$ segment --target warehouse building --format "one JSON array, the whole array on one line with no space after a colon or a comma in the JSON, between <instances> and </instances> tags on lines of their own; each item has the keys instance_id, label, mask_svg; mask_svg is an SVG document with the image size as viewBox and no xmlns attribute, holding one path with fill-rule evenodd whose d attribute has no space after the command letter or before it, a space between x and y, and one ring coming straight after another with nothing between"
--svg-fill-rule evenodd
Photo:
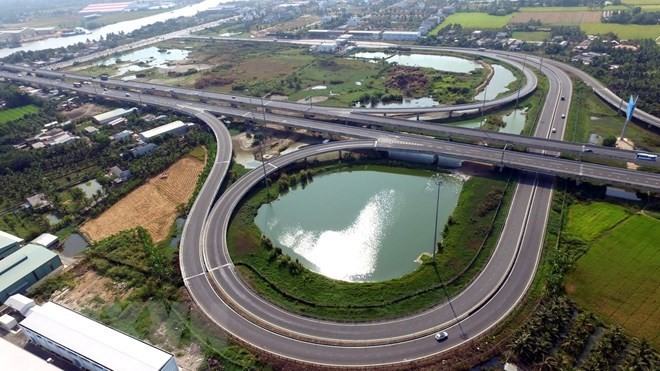
<instances>
[{"instance_id":1,"label":"warehouse building","mask_svg":"<svg viewBox=\"0 0 660 371\"><path fill-rule=\"evenodd\" d=\"M188 127L194 125L189 123L184 123L178 120L167 124L163 125L143 132L139 134L141 139L145 142L160 136L167 134L182 134L188 131Z\"/></svg>"},{"instance_id":2,"label":"warehouse building","mask_svg":"<svg viewBox=\"0 0 660 371\"><path fill-rule=\"evenodd\" d=\"M114 110L97 115L92 117L96 123L101 125L109 123L126 115L133 112L137 111L137 108L125 109L120 108Z\"/></svg>"},{"instance_id":3,"label":"warehouse building","mask_svg":"<svg viewBox=\"0 0 660 371\"><path fill-rule=\"evenodd\" d=\"M382 35L382 40L399 41L417 41L420 37L420 32L396 31L384 31Z\"/></svg>"},{"instance_id":4,"label":"warehouse building","mask_svg":"<svg viewBox=\"0 0 660 371\"><path fill-rule=\"evenodd\" d=\"M0 260L0 303L4 303L11 295L18 293L24 293L32 286L55 271L62 266L62 262L57 254L43 247L31 244L27 244L2 260Z\"/></svg>"},{"instance_id":5,"label":"warehouse building","mask_svg":"<svg viewBox=\"0 0 660 371\"><path fill-rule=\"evenodd\" d=\"M381 38L383 31L367 31L357 30L353 30L348 32L354 39L365 40L378 40Z\"/></svg>"},{"instance_id":6,"label":"warehouse building","mask_svg":"<svg viewBox=\"0 0 660 371\"><path fill-rule=\"evenodd\" d=\"M1 260L8 256L19 249L23 239L2 231L0 231L0 260Z\"/></svg>"},{"instance_id":7,"label":"warehouse building","mask_svg":"<svg viewBox=\"0 0 660 371\"><path fill-rule=\"evenodd\" d=\"M23 332L32 343L60 356L66 359L79 368L96 371L119 370L144 371L148 370L159 371L178 371L174 356L147 343L115 330L66 308L52 302L48 302L41 306L35 305L28 309L23 320L18 324Z\"/></svg>"}]
</instances>

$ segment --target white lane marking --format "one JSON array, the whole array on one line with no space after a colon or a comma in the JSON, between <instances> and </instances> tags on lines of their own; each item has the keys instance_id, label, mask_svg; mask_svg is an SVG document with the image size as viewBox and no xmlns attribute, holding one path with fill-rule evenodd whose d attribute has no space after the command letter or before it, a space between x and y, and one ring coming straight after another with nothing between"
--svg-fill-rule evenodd
<instances>
[{"instance_id":1,"label":"white lane marking","mask_svg":"<svg viewBox=\"0 0 660 371\"><path fill-rule=\"evenodd\" d=\"M269 163L267 164L273 166L274 169L278 169L278 167L277 166L272 164L273 163Z\"/></svg>"},{"instance_id":2,"label":"white lane marking","mask_svg":"<svg viewBox=\"0 0 660 371\"><path fill-rule=\"evenodd\" d=\"M202 276L206 274L206 272L201 273L197 274L196 274L192 276L184 278L184 281L190 280L191 279Z\"/></svg>"}]
</instances>

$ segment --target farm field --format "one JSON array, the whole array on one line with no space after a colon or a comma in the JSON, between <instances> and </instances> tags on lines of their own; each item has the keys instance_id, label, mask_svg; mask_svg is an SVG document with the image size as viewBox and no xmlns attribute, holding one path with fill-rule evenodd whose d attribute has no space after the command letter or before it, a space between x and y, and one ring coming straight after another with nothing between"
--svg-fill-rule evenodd
<instances>
[{"instance_id":1,"label":"farm field","mask_svg":"<svg viewBox=\"0 0 660 371\"><path fill-rule=\"evenodd\" d=\"M602 11L579 11L575 10L567 11L527 11L516 13L514 13L510 23L526 23L532 20L540 20L543 24L558 25L564 25L590 23L599 23L602 16Z\"/></svg>"},{"instance_id":2,"label":"farm field","mask_svg":"<svg viewBox=\"0 0 660 371\"><path fill-rule=\"evenodd\" d=\"M19 119L23 117L28 114L38 113L39 109L37 106L33 105L24 106L5 110L0 111L0 124L2 124Z\"/></svg>"},{"instance_id":3,"label":"farm field","mask_svg":"<svg viewBox=\"0 0 660 371\"><path fill-rule=\"evenodd\" d=\"M655 39L660 36L660 28L656 25L639 25L629 24L586 23L580 24L580 28L587 34L604 34L610 32L617 34L622 39L647 38Z\"/></svg>"},{"instance_id":4,"label":"farm field","mask_svg":"<svg viewBox=\"0 0 660 371\"><path fill-rule=\"evenodd\" d=\"M512 38L518 39L526 41L547 41L550 37L550 33L545 31L525 32L517 31L512 33Z\"/></svg>"},{"instance_id":5,"label":"farm field","mask_svg":"<svg viewBox=\"0 0 660 371\"><path fill-rule=\"evenodd\" d=\"M573 270L565 278L566 289L572 299L581 306L596 313L608 322L618 325L634 336L648 339L657 348L660 344L660 310L658 304L660 300L660 277L657 273L660 269L660 255L657 248L657 242L660 238L660 220L641 214L632 215L619 224L615 224L612 215L623 213L621 206L609 205L610 211L601 203L592 203L598 212L609 214L608 219L614 227L610 229L603 229L605 223L599 223L596 228L601 230L599 236L593 240L587 253L578 260ZM578 210L579 213L586 214L587 210ZM596 235L596 229L587 234ZM575 221L569 221L569 225Z\"/></svg>"},{"instance_id":6,"label":"farm field","mask_svg":"<svg viewBox=\"0 0 660 371\"><path fill-rule=\"evenodd\" d=\"M607 6L594 8L590 8L586 6L570 7L521 7L520 10L522 12L565 12L586 11L590 10L595 11L621 10L625 10L629 8L627 6L621 5L609 5ZM656 3L659 0L647 0ZM646 1L644 0L630 0L633 1Z\"/></svg>"},{"instance_id":7,"label":"farm field","mask_svg":"<svg viewBox=\"0 0 660 371\"><path fill-rule=\"evenodd\" d=\"M513 16L513 14L502 16L495 16L484 13L456 13L447 17L443 23L442 21L441 27L436 28L436 33L440 28L450 24L461 24L463 28L475 29L492 28L490 29L501 28L507 25Z\"/></svg>"},{"instance_id":8,"label":"farm field","mask_svg":"<svg viewBox=\"0 0 660 371\"><path fill-rule=\"evenodd\" d=\"M178 205L185 205L194 192L197 180L204 167L205 161L191 156L186 156L155 177L149 179L147 183L134 190L98 217L86 223L81 227L81 231L93 241L98 241L122 231L140 226L145 228L156 243L167 238L170 228L176 217Z\"/></svg>"},{"instance_id":9,"label":"farm field","mask_svg":"<svg viewBox=\"0 0 660 371\"><path fill-rule=\"evenodd\" d=\"M622 0L622 3L626 5L636 6L651 5L660 5L660 0Z\"/></svg>"},{"instance_id":10,"label":"farm field","mask_svg":"<svg viewBox=\"0 0 660 371\"><path fill-rule=\"evenodd\" d=\"M592 241L627 218L629 214L624 208L603 202L594 202L587 204L576 204L571 206L568 216L568 223L567 232L588 241Z\"/></svg>"}]
</instances>

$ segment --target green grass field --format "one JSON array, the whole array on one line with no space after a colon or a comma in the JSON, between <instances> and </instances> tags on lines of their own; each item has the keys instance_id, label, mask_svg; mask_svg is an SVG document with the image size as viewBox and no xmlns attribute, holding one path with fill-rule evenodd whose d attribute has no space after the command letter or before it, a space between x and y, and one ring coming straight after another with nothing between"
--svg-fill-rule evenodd
<instances>
[{"instance_id":1,"label":"green grass field","mask_svg":"<svg viewBox=\"0 0 660 371\"><path fill-rule=\"evenodd\" d=\"M623 24L589 23L579 24L582 31L588 34L605 34L609 32L612 32L616 34L622 39L629 39L648 38L655 39L660 36L660 28L656 25L645 25Z\"/></svg>"},{"instance_id":2,"label":"green grass field","mask_svg":"<svg viewBox=\"0 0 660 371\"><path fill-rule=\"evenodd\" d=\"M520 10L522 12L571 12L578 11L601 10L625 10L629 8L623 5L610 5L601 8L599 7L590 9L590 8L585 6L571 7L521 7ZM632 0L635 1L645 1L643 0ZM659 1L657 0L648 0L651 1Z\"/></svg>"},{"instance_id":3,"label":"green grass field","mask_svg":"<svg viewBox=\"0 0 660 371\"><path fill-rule=\"evenodd\" d=\"M31 114L39 112L39 108L34 105L29 105L5 110L0 111L0 124L2 124L19 119L23 117L28 114Z\"/></svg>"},{"instance_id":4,"label":"green grass field","mask_svg":"<svg viewBox=\"0 0 660 371\"><path fill-rule=\"evenodd\" d=\"M491 29L502 28L508 24L513 15L513 14L502 16L494 16L483 13L457 13L449 16L436 29L431 32L431 34L435 34L441 28L449 24L461 24L462 28L477 29Z\"/></svg>"},{"instance_id":5,"label":"green grass field","mask_svg":"<svg viewBox=\"0 0 660 371\"><path fill-rule=\"evenodd\" d=\"M660 345L660 310L658 304L660 300L660 275L660 254L658 248L660 237L660 220L639 214L630 217L612 229L604 231L591 245L587 253L579 259L573 271L568 274L565 279L567 293L581 306L596 313L607 321L618 325L635 336L649 339L657 349ZM597 208L603 207L596 203Z\"/></svg>"},{"instance_id":6,"label":"green grass field","mask_svg":"<svg viewBox=\"0 0 660 371\"><path fill-rule=\"evenodd\" d=\"M622 3L626 5L634 6L651 5L660 5L660 0L622 0Z\"/></svg>"},{"instance_id":7,"label":"green grass field","mask_svg":"<svg viewBox=\"0 0 660 371\"><path fill-rule=\"evenodd\" d=\"M576 204L571 206L569 210L567 232L580 237L587 241L592 241L624 220L629 216L629 213L622 207L603 202L593 202L589 204Z\"/></svg>"},{"instance_id":8,"label":"green grass field","mask_svg":"<svg viewBox=\"0 0 660 371\"><path fill-rule=\"evenodd\" d=\"M550 33L545 31L525 32L517 31L512 33L512 38L518 39L526 41L547 41L550 37Z\"/></svg>"}]
</instances>

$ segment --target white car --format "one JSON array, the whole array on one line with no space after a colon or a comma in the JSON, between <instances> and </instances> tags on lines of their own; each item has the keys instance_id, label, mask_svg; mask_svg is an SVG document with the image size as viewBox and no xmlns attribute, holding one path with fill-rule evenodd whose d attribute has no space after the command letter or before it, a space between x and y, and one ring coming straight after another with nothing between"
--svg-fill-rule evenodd
<instances>
[{"instance_id":1,"label":"white car","mask_svg":"<svg viewBox=\"0 0 660 371\"><path fill-rule=\"evenodd\" d=\"M448 337L448 333L445 331L440 331L442 332L437 332L434 336L435 340L439 342L446 340Z\"/></svg>"},{"instance_id":2,"label":"white car","mask_svg":"<svg viewBox=\"0 0 660 371\"><path fill-rule=\"evenodd\" d=\"M551 133L556 133L557 129L556 131L556 128L553 127L551 131L553 132Z\"/></svg>"}]
</instances>

